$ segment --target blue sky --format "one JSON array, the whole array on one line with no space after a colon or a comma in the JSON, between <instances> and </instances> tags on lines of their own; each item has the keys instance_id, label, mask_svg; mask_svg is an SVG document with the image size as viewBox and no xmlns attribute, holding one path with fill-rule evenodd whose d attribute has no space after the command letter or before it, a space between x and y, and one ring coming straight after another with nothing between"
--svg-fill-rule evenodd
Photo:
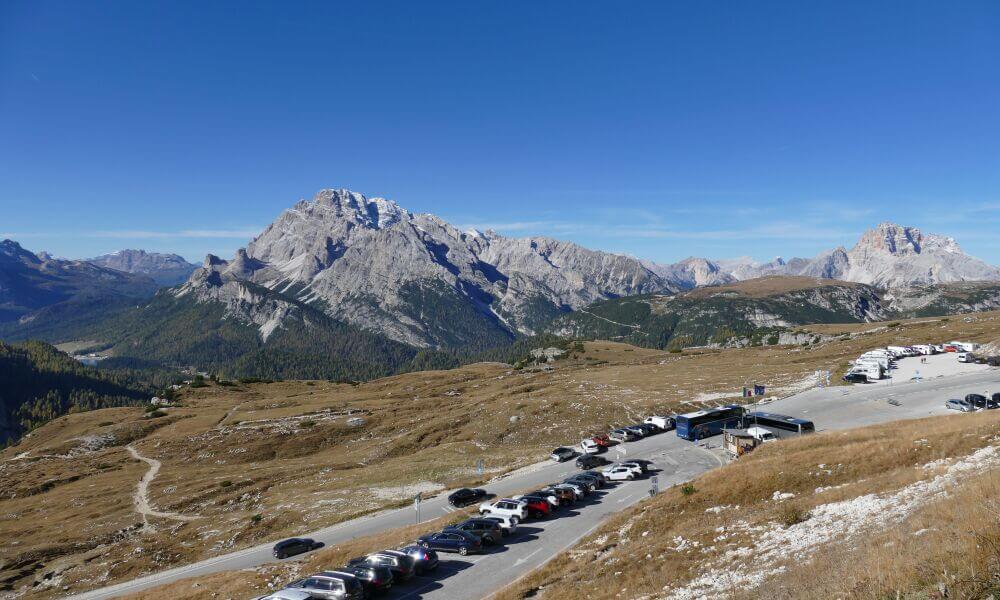
<instances>
[{"instance_id":1,"label":"blue sky","mask_svg":"<svg viewBox=\"0 0 1000 600\"><path fill-rule=\"evenodd\" d=\"M828 247L852 244L864 228L887 219L955 236L969 253L1000 264L1000 2L950 2L502 3L330 2L14 2L0 2L0 234L61 256L84 257L125 247L178 252L197 262L207 252L229 255L292 203L325 187L342 187L395 200L413 212L432 212L459 224L494 229L510 235L543 234L666 262L689 256L808 256Z\"/></svg>"}]
</instances>

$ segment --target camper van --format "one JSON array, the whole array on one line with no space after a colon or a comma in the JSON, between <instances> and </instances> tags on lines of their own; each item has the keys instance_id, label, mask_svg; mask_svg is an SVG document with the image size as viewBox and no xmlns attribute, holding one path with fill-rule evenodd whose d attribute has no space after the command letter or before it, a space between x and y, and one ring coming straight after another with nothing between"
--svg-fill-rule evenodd
<instances>
[{"instance_id":1,"label":"camper van","mask_svg":"<svg viewBox=\"0 0 1000 600\"><path fill-rule=\"evenodd\" d=\"M953 346L960 352L974 352L978 348L978 344L970 342L951 341L947 344Z\"/></svg>"},{"instance_id":2,"label":"camper van","mask_svg":"<svg viewBox=\"0 0 1000 600\"><path fill-rule=\"evenodd\" d=\"M883 372L882 368L878 364L872 363L865 363L861 364L855 363L854 367L849 371L853 373L859 373L865 375L870 383L880 380L882 378Z\"/></svg>"}]
</instances>

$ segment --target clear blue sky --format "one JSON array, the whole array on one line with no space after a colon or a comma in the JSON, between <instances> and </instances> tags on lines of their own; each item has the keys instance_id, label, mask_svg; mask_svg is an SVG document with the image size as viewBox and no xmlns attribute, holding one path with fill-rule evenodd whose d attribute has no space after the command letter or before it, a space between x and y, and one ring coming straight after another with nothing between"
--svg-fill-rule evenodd
<instances>
[{"instance_id":1,"label":"clear blue sky","mask_svg":"<svg viewBox=\"0 0 1000 600\"><path fill-rule=\"evenodd\" d=\"M1000 2L979 2L550 2L60 2L8 0L0 3L0 230L29 248L77 258L126 247L176 251L197 262L207 251L228 255L295 201L325 187L347 187L371 196L388 196L414 212L433 212L458 224L493 228L511 235L546 234L594 247L665 261L696 254L710 257L808 255L838 244L851 245L863 229L885 219L955 236L970 254L1000 264Z\"/></svg>"}]
</instances>

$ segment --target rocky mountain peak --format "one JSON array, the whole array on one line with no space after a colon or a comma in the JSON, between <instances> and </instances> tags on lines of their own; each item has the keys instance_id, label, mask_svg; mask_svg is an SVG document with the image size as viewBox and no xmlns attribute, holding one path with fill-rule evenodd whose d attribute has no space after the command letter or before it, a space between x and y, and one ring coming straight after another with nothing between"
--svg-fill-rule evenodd
<instances>
[{"instance_id":1,"label":"rocky mountain peak","mask_svg":"<svg viewBox=\"0 0 1000 600\"><path fill-rule=\"evenodd\" d=\"M370 228L379 229L389 227L398 222L413 217L410 213L394 202L383 198L367 198L362 194L345 189L324 189L317 193L312 201L315 205L332 209L341 217Z\"/></svg>"}]
</instances>

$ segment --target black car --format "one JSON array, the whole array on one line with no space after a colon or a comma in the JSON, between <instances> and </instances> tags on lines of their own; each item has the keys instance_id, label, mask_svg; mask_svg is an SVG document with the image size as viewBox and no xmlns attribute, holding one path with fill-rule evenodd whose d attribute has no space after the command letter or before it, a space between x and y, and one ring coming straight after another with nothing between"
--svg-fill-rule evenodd
<instances>
[{"instance_id":1,"label":"black car","mask_svg":"<svg viewBox=\"0 0 1000 600\"><path fill-rule=\"evenodd\" d=\"M451 505L457 507L461 507L480 502L487 497L486 491L480 488L462 488L454 492L448 496L448 500Z\"/></svg>"},{"instance_id":2,"label":"black car","mask_svg":"<svg viewBox=\"0 0 1000 600\"><path fill-rule=\"evenodd\" d=\"M483 544L479 537L469 532L456 530L446 530L422 536L417 539L420 545L430 549L449 552L456 552L464 556L468 554L481 552Z\"/></svg>"},{"instance_id":3,"label":"black car","mask_svg":"<svg viewBox=\"0 0 1000 600\"><path fill-rule=\"evenodd\" d=\"M646 436L654 435L662 432L663 430L656 426L648 423L641 423L636 426L642 428Z\"/></svg>"},{"instance_id":4,"label":"black car","mask_svg":"<svg viewBox=\"0 0 1000 600\"><path fill-rule=\"evenodd\" d=\"M843 381L850 383L868 383L868 378L866 374L860 373L854 372L856 373L848 373L842 377Z\"/></svg>"},{"instance_id":5,"label":"black car","mask_svg":"<svg viewBox=\"0 0 1000 600\"><path fill-rule=\"evenodd\" d=\"M273 554L276 558L281 559L312 551L323 545L309 538L290 538L277 543L273 548Z\"/></svg>"},{"instance_id":6,"label":"black car","mask_svg":"<svg viewBox=\"0 0 1000 600\"><path fill-rule=\"evenodd\" d=\"M474 534L480 538L484 544L489 545L497 543L502 537L502 531L499 525L495 521L491 521L483 518L472 518L455 525L446 527L443 531L459 530Z\"/></svg>"},{"instance_id":7,"label":"black car","mask_svg":"<svg viewBox=\"0 0 1000 600\"><path fill-rule=\"evenodd\" d=\"M418 574L422 574L436 569L439 563L439 558L437 554L434 550L430 549L415 544L409 545L399 549L398 552L406 554L412 558L415 562L415 569Z\"/></svg>"},{"instance_id":8,"label":"black car","mask_svg":"<svg viewBox=\"0 0 1000 600\"><path fill-rule=\"evenodd\" d=\"M1000 400L1000 394L994 394L992 398L987 398L986 396L978 394L968 394L964 399L977 409L994 409L998 408L998 400Z\"/></svg>"},{"instance_id":9,"label":"black car","mask_svg":"<svg viewBox=\"0 0 1000 600\"><path fill-rule=\"evenodd\" d=\"M364 588L366 597L370 598L376 594L384 592L388 590L392 587L393 577L391 570L386 567L366 564L359 564L357 565L348 565L338 571L352 575L358 579L362 584Z\"/></svg>"},{"instance_id":10,"label":"black car","mask_svg":"<svg viewBox=\"0 0 1000 600\"><path fill-rule=\"evenodd\" d=\"M607 464L607 460L596 455L590 454L586 454L578 458L575 463L578 468L585 469L589 469Z\"/></svg>"},{"instance_id":11,"label":"black car","mask_svg":"<svg viewBox=\"0 0 1000 600\"><path fill-rule=\"evenodd\" d=\"M575 485L582 488L584 491L584 495L588 495L598 488L593 479L574 476L564 480L564 483Z\"/></svg>"},{"instance_id":12,"label":"black car","mask_svg":"<svg viewBox=\"0 0 1000 600\"><path fill-rule=\"evenodd\" d=\"M394 582L401 583L410 580L416 573L415 559L406 554L399 551L385 551L373 553L367 556L353 559L348 562L349 566L360 565L358 564L386 567L392 572Z\"/></svg>"}]
</instances>

